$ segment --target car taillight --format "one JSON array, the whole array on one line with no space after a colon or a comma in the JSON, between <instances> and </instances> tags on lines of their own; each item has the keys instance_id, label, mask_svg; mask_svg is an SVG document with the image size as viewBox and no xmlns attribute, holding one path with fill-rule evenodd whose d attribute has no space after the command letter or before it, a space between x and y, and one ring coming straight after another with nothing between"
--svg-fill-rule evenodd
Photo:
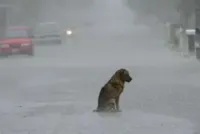
<instances>
[{"instance_id":1,"label":"car taillight","mask_svg":"<svg viewBox=\"0 0 200 134\"><path fill-rule=\"evenodd\" d=\"M0 48L9 48L9 44L2 44L1 43Z\"/></svg>"}]
</instances>

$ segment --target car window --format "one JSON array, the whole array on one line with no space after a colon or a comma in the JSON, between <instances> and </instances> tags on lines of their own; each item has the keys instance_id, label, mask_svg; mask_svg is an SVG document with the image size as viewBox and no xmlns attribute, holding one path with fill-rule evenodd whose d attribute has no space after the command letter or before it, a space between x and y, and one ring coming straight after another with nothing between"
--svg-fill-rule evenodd
<instances>
[{"instance_id":1,"label":"car window","mask_svg":"<svg viewBox=\"0 0 200 134\"><path fill-rule=\"evenodd\" d=\"M28 34L26 30L22 30L16 29L18 30L7 30L6 33L6 37L14 38L19 37L28 37Z\"/></svg>"},{"instance_id":2,"label":"car window","mask_svg":"<svg viewBox=\"0 0 200 134\"><path fill-rule=\"evenodd\" d=\"M43 25L39 25L36 29L36 33L40 33L53 32L58 32L59 30L58 26L55 24L41 24Z\"/></svg>"}]
</instances>

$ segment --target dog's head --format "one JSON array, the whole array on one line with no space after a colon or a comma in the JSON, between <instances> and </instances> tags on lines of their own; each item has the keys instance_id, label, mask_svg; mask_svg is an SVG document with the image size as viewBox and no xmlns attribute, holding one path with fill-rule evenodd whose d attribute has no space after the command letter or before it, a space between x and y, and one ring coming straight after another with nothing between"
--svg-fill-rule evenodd
<instances>
[{"instance_id":1,"label":"dog's head","mask_svg":"<svg viewBox=\"0 0 200 134\"><path fill-rule=\"evenodd\" d=\"M123 68L121 69L120 69L116 72L120 78L120 80L124 81L125 82L131 82L132 81L132 77L130 76L129 71Z\"/></svg>"}]
</instances>

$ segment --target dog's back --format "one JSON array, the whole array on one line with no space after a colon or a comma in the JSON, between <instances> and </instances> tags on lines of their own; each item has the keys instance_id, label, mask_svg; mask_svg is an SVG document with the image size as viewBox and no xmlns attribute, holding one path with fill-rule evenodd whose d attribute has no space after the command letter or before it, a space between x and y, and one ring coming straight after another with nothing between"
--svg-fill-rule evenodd
<instances>
[{"instance_id":1,"label":"dog's back","mask_svg":"<svg viewBox=\"0 0 200 134\"><path fill-rule=\"evenodd\" d=\"M106 90L105 86L101 88L98 98L98 103L97 110L99 111L104 110L106 100L105 95L106 91L104 90Z\"/></svg>"}]
</instances>

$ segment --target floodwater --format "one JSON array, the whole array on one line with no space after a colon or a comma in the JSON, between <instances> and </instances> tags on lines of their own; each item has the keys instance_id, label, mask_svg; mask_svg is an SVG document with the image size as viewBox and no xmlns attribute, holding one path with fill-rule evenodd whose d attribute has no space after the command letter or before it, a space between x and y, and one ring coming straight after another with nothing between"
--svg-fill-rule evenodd
<instances>
[{"instance_id":1,"label":"floodwater","mask_svg":"<svg viewBox=\"0 0 200 134\"><path fill-rule=\"evenodd\" d=\"M186 59L182 58L171 52L164 46L165 40L161 36L157 36L156 31L147 26L141 25L133 26L130 20L119 22L113 25L107 18L107 22L101 23L95 23L95 25L89 28L83 28L78 31L73 38L69 39L61 45L39 46L35 47L35 57L21 56L13 56L0 59L0 81L1 85L0 96L0 132L3 134L64 134L68 133L73 134L105 134L107 133L112 134L116 133L123 134L128 134L132 133L143 134L147 133L154 134L189 134L198 133L198 129L200 124L200 112L199 96L200 92L198 78L200 78L199 63L194 58ZM95 113L91 112L97 107L97 99L99 91L102 86L118 68L127 68L134 79L131 83L127 84L121 98L120 105L123 112L117 113ZM122 8L118 2L118 9L116 4L112 10L118 10ZM114 18L108 17L113 21L116 16ZM117 17L124 17L122 14Z\"/></svg>"}]
</instances>

